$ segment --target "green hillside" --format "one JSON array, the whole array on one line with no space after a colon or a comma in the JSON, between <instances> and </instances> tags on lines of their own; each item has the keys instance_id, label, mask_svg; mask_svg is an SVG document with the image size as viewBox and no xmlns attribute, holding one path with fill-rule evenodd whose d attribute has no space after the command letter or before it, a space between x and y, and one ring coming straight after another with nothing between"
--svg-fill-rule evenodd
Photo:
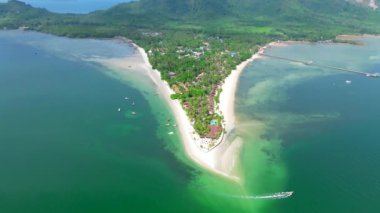
<instances>
[{"instance_id":1,"label":"green hillside","mask_svg":"<svg viewBox=\"0 0 380 213\"><path fill-rule=\"evenodd\" d=\"M312 41L334 39L337 34L359 34L363 33L376 34L380 33L380 13L369 8L351 3L345 0L142 0L118 5L108 10L95 12L85 15L63 14L55 14L42 9L37 9L15 0L11 0L7 3L0 4L0 27L10 29L18 28L24 26L31 30L39 31L71 37L96 37L111 38L117 36L125 36L144 48L149 54L150 63L162 73L163 79L167 81L176 92L172 98L181 100L189 116L195 122L194 127L200 135L209 137L210 128L209 124L212 119L221 124L222 118L213 108L214 102L218 102L219 86L235 67L258 50L258 46L274 40L305 40Z\"/></svg>"}]
</instances>

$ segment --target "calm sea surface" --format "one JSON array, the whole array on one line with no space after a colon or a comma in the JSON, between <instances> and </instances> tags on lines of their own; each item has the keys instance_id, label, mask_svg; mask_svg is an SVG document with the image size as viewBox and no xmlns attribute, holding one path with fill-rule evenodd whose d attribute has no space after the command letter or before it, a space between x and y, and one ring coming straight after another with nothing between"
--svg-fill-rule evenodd
<instances>
[{"instance_id":1,"label":"calm sea surface","mask_svg":"<svg viewBox=\"0 0 380 213\"><path fill-rule=\"evenodd\" d=\"M165 126L168 120L174 124L174 119L166 104L158 94L154 84L146 77L133 70L112 70L88 60L127 57L134 53L134 49L127 45L117 41L85 39L71 39L31 32L9 31L0 31L0 212L47 212L183 212L253 212L257 207L250 200L238 199L233 197L245 195L246 191L242 186L202 170L189 161L183 151L182 145L177 134L167 135L172 131L177 132L177 128Z\"/></svg>"},{"instance_id":2,"label":"calm sea surface","mask_svg":"<svg viewBox=\"0 0 380 213\"><path fill-rule=\"evenodd\" d=\"M308 67L304 65L264 58L255 62L246 69L241 78L237 98L238 125L236 135L242 137L245 143L241 154L241 169L244 175L242 185L236 184L202 170L186 158L178 135L170 136L167 132L178 130L164 126L169 118L173 122L173 116L149 79L134 72L108 69L86 59L125 57L132 56L134 49L125 44L111 40L70 39L32 32L0 31L0 212L197 212L303 212L379 212L377 196L380 192L380 147L377 137L380 115L379 80L339 72ZM270 49L269 54L305 59L325 64L375 72L380 68L380 39L364 39L364 46L337 45L312 45L302 44ZM246 199L252 196L270 194L282 191L295 191L291 198L279 200Z\"/></svg>"},{"instance_id":3,"label":"calm sea surface","mask_svg":"<svg viewBox=\"0 0 380 213\"><path fill-rule=\"evenodd\" d=\"M173 208L173 203L179 206L187 204L197 206L188 196L186 187L190 177L190 171L184 164L179 162L169 150L179 143L177 136L167 137L168 128L160 131L166 119L172 118L163 101L155 95L154 87L145 86L144 94L138 90L109 75L107 70L99 65L83 61L86 57L114 57L127 56L133 53L133 49L126 45L111 41L81 40L66 39L43 34L8 31L0 34L0 212L137 212L168 211ZM134 117L132 111L138 113ZM130 100L124 100L127 95ZM156 108L151 108L152 103Z\"/></svg>"},{"instance_id":4,"label":"calm sea surface","mask_svg":"<svg viewBox=\"0 0 380 213\"><path fill-rule=\"evenodd\" d=\"M247 188L260 192L280 190L296 192L291 198L270 202L263 212L316 212L320 213L349 212L380 212L380 205L377 198L380 193L380 142L379 138L380 116L380 79L373 79L349 73L323 69L267 58L262 58L248 67L241 77L238 93L237 108L239 118L240 134L245 140L245 149L242 156L246 177L252 180L260 177L260 182L248 181ZM364 45L357 46L342 44L300 44L269 49L268 53L273 55L315 62L321 64L335 66L368 72L380 72L380 38L366 38L360 40ZM260 157L261 161L255 159L261 155L266 157ZM258 173L257 168L264 172ZM257 131L262 135L257 137Z\"/></svg>"}]
</instances>

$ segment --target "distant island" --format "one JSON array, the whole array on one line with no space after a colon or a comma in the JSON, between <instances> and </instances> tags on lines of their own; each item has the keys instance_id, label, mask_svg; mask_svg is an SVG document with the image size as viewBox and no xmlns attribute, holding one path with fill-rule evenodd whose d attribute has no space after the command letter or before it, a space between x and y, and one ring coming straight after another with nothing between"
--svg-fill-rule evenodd
<instances>
[{"instance_id":1,"label":"distant island","mask_svg":"<svg viewBox=\"0 0 380 213\"><path fill-rule=\"evenodd\" d=\"M121 38L127 42L133 43L143 48L153 69L160 71L162 80L166 81L172 92L171 99L179 101L194 129L194 135L199 135L198 144L199 148L204 151L210 151L222 141L225 133L227 132L225 115L220 108L220 96L223 91L230 88L223 87L226 79L239 64L245 63L266 44L276 41L327 41L336 42L336 35L347 34L380 34L380 14L377 10L376 1L316 0L303 1L285 0L281 1L273 0L151 0L144 0L120 4L110 9L82 15L74 14L55 14L44 9L34 8L22 2L14 0L0 4L0 29L17 29L44 32L62 36L80 38Z\"/></svg>"}]
</instances>

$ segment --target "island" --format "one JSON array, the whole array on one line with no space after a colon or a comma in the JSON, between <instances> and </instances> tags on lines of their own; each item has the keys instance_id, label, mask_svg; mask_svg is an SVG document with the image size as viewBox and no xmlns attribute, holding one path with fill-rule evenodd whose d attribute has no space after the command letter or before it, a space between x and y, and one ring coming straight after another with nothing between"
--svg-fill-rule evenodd
<instances>
[{"instance_id":1,"label":"island","mask_svg":"<svg viewBox=\"0 0 380 213\"><path fill-rule=\"evenodd\" d=\"M135 45L151 70L158 71L154 75L161 80L158 84L165 84L166 96L176 104L175 108L185 122L181 124L189 143L194 143L201 152L208 153L223 142L228 134L234 127L233 105L236 86L240 73L246 65L259 56L268 44L272 45L283 41L336 42L345 42L335 37L344 34L380 34L380 14L377 10L376 1L315 0L303 1L285 0L281 1L271 0L264 1L260 0L143 0L120 4L107 10L93 12L88 14L56 14L43 9L33 7L17 0L10 0L6 3L0 3L0 28L6 30L13 29L37 31L62 36L80 38L114 38ZM217 167L202 154L192 159L207 162L205 167ZM222 168L219 172L224 173Z\"/></svg>"}]
</instances>

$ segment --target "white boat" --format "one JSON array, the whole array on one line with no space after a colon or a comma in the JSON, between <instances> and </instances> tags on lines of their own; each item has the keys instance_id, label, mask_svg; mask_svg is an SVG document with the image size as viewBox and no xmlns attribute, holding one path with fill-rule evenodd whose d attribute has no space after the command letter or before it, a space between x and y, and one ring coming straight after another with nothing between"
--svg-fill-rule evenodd
<instances>
[{"instance_id":1,"label":"white boat","mask_svg":"<svg viewBox=\"0 0 380 213\"><path fill-rule=\"evenodd\" d=\"M351 84L352 82L353 81L347 80L346 79L346 84Z\"/></svg>"},{"instance_id":2,"label":"white boat","mask_svg":"<svg viewBox=\"0 0 380 213\"><path fill-rule=\"evenodd\" d=\"M130 98L126 97L123 99L127 100Z\"/></svg>"},{"instance_id":3,"label":"white boat","mask_svg":"<svg viewBox=\"0 0 380 213\"><path fill-rule=\"evenodd\" d=\"M380 77L380 74L378 73L366 73L366 77L369 77L376 78Z\"/></svg>"},{"instance_id":4,"label":"white boat","mask_svg":"<svg viewBox=\"0 0 380 213\"><path fill-rule=\"evenodd\" d=\"M230 196L234 198L245 199L282 199L287 198L293 195L294 192L292 191L288 191L290 192L280 192L272 194L262 195L254 195L236 196Z\"/></svg>"},{"instance_id":5,"label":"white boat","mask_svg":"<svg viewBox=\"0 0 380 213\"><path fill-rule=\"evenodd\" d=\"M174 134L174 132L170 132L167 134L172 135Z\"/></svg>"},{"instance_id":6,"label":"white boat","mask_svg":"<svg viewBox=\"0 0 380 213\"><path fill-rule=\"evenodd\" d=\"M136 115L137 113L136 112L132 112L132 115Z\"/></svg>"},{"instance_id":7,"label":"white boat","mask_svg":"<svg viewBox=\"0 0 380 213\"><path fill-rule=\"evenodd\" d=\"M121 108L118 108L118 112L122 111L121 110Z\"/></svg>"},{"instance_id":8,"label":"white boat","mask_svg":"<svg viewBox=\"0 0 380 213\"><path fill-rule=\"evenodd\" d=\"M267 195L257 196L253 196L250 198L259 199L282 199L287 198L293 195L294 192L292 191L288 192L281 192L273 194Z\"/></svg>"},{"instance_id":9,"label":"white boat","mask_svg":"<svg viewBox=\"0 0 380 213\"><path fill-rule=\"evenodd\" d=\"M304 64L307 65L312 65L313 63L313 61L305 61Z\"/></svg>"}]
</instances>

